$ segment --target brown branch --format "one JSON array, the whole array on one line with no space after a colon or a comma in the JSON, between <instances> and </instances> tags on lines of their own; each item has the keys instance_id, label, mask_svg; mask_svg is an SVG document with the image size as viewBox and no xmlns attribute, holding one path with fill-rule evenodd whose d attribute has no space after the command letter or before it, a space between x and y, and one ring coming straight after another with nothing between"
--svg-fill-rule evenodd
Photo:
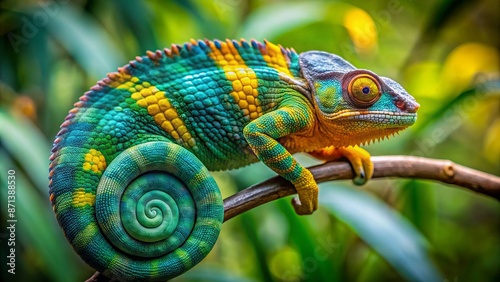
<instances>
[{"instance_id":1,"label":"brown branch","mask_svg":"<svg viewBox=\"0 0 500 282\"><path fill-rule=\"evenodd\" d=\"M101 273L97 271L88 279L84 282L114 282L118 280L108 278L108 277Z\"/></svg>"},{"instance_id":2,"label":"brown branch","mask_svg":"<svg viewBox=\"0 0 500 282\"><path fill-rule=\"evenodd\" d=\"M373 178L394 177L403 177L435 180L463 187L482 194L490 196L500 201L500 177L492 175L463 166L459 165L447 160L438 160L426 158L409 156L380 156L371 158L374 164L374 174ZM229 197L224 200L225 222L235 216L268 202L297 193L289 182L278 176L277 176L245 189ZM309 168L318 183L334 180L347 179L353 179L353 173L350 165L346 162L330 162Z\"/></svg>"},{"instance_id":3,"label":"brown branch","mask_svg":"<svg viewBox=\"0 0 500 282\"><path fill-rule=\"evenodd\" d=\"M426 158L409 156L381 156L372 158L374 165L374 173L373 178L394 177L403 177L435 180L463 187L468 189L494 198L500 201L500 177L489 174L456 164L447 160L438 160ZM244 212L271 201L297 193L291 183L280 177L276 176L265 181L245 189L229 197L224 200L224 209L225 213L224 222ZM350 164L346 162L330 162L309 168L318 183L334 180L347 179L353 179L353 173ZM87 282L113 281L97 271Z\"/></svg>"}]
</instances>

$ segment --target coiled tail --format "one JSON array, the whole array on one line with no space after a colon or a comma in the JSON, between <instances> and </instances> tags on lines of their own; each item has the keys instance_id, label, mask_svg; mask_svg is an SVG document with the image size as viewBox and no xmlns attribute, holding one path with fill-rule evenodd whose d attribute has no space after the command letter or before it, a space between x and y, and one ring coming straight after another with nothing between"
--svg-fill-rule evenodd
<instances>
[{"instance_id":1,"label":"coiled tail","mask_svg":"<svg viewBox=\"0 0 500 282\"><path fill-rule=\"evenodd\" d=\"M58 211L68 206L69 199L57 198L57 183L53 183L51 190L55 198L53 202L57 217L69 240L77 252L88 264L108 277L126 281L158 281L170 279L183 273L198 263L210 252L218 237L223 219L223 202L217 185L205 166L189 151L174 143L155 141L140 144L129 148L120 153L107 167L103 172L95 193L95 220L84 226L79 220L89 221L83 217L65 220Z\"/></svg>"}]
</instances>

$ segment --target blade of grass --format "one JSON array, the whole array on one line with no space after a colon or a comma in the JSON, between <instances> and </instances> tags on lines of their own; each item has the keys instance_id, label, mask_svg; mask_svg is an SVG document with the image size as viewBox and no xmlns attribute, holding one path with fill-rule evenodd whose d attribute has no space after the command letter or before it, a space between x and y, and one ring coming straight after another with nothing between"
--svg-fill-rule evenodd
<instances>
[{"instance_id":1,"label":"blade of grass","mask_svg":"<svg viewBox=\"0 0 500 282\"><path fill-rule=\"evenodd\" d=\"M3 128L0 132L0 139L3 145L9 153L20 165L26 173L41 195L48 195L48 160L50 151L50 147L42 133L31 123L20 116L11 115L7 111L0 109L0 128Z\"/></svg>"},{"instance_id":2,"label":"blade of grass","mask_svg":"<svg viewBox=\"0 0 500 282\"><path fill-rule=\"evenodd\" d=\"M21 168L15 166L6 151L0 146L0 170L2 183L8 182L4 178L8 170L15 170L15 193L16 198L15 202L16 236L23 248L17 248L18 256L25 257L29 253L36 254L42 264L43 270L52 281L74 281L79 277L74 277L80 272L75 259L73 260L68 258L75 257L58 228L47 197L41 197L34 187L31 184L28 177ZM0 189L2 203L6 203L7 195L7 189ZM22 259L18 259L20 263L27 262L26 258ZM7 209L2 209L3 213ZM26 264L22 267L28 267Z\"/></svg>"},{"instance_id":3,"label":"blade of grass","mask_svg":"<svg viewBox=\"0 0 500 282\"><path fill-rule=\"evenodd\" d=\"M156 50L161 47L158 43L157 39L152 27L154 26L155 18L155 14L150 11L146 1L128 1L126 6L122 1L117 0L113 1L113 5L117 11L116 15L119 19L120 26L126 28L132 32L137 43L140 47L141 54L145 53L146 50Z\"/></svg>"},{"instance_id":4,"label":"blade of grass","mask_svg":"<svg viewBox=\"0 0 500 282\"><path fill-rule=\"evenodd\" d=\"M173 282L190 281L194 282L198 281L203 282L207 281L207 282L211 281L224 282L257 282L257 280L249 279L251 278L237 276L229 270L225 269L212 268L204 267L198 267L193 269L178 277L170 281Z\"/></svg>"},{"instance_id":5,"label":"blade of grass","mask_svg":"<svg viewBox=\"0 0 500 282\"><path fill-rule=\"evenodd\" d=\"M304 281L320 281L325 277L329 277L330 281L339 281L337 276L332 271L330 260L333 252L328 245L332 239L320 237L313 231L310 224L310 220L304 217L299 217L294 211L290 203L289 199L281 199L277 202L291 229L289 233L289 239L299 251L302 259L302 272ZM329 249L325 250L326 246ZM334 247L336 248L336 243Z\"/></svg>"},{"instance_id":6,"label":"blade of grass","mask_svg":"<svg viewBox=\"0 0 500 282\"><path fill-rule=\"evenodd\" d=\"M115 71L118 66L124 65L125 62L121 54L120 49L116 47L106 33L103 27L99 26L96 21L89 17L81 11L77 10L69 5L59 5L60 12L55 15L48 21L47 28L51 36L54 37L79 64L86 72L94 77L102 78L107 72Z\"/></svg>"},{"instance_id":7,"label":"blade of grass","mask_svg":"<svg viewBox=\"0 0 500 282\"><path fill-rule=\"evenodd\" d=\"M263 243L259 238L257 232L259 228L255 221L254 214L243 214L241 218L242 223L242 227L244 230L244 232L248 238L249 242L252 242L256 256L260 271L261 279L264 281L272 281L272 277L267 259L267 253Z\"/></svg>"},{"instance_id":8,"label":"blade of grass","mask_svg":"<svg viewBox=\"0 0 500 282\"><path fill-rule=\"evenodd\" d=\"M280 3L266 5L252 13L242 25L239 33L242 38L270 39L293 29L297 27L324 20L334 23L342 23L342 17L332 17L328 11L335 11L335 15L341 15L352 6L348 4L342 3L312 2L284 2Z\"/></svg>"},{"instance_id":9,"label":"blade of grass","mask_svg":"<svg viewBox=\"0 0 500 282\"><path fill-rule=\"evenodd\" d=\"M323 207L350 227L369 245L379 254L388 261L401 276L410 281L442 281L441 276L433 264L428 253L427 243L421 234L403 217L379 201L363 192L352 189L334 185L330 183L322 185L320 196L320 202Z\"/></svg>"},{"instance_id":10,"label":"blade of grass","mask_svg":"<svg viewBox=\"0 0 500 282\"><path fill-rule=\"evenodd\" d=\"M406 135L407 141L414 140L427 135L427 131L431 128L435 127L444 117L451 118L447 113L455 114L458 119L466 112L461 109L463 105L468 106L464 103L471 100L477 103L485 100L482 98L492 95L500 96L500 81L486 81L486 82L464 91L452 99L443 103L438 107L436 109L433 114L429 116L424 120L418 122L412 129L412 134ZM408 144L412 142L402 142Z\"/></svg>"},{"instance_id":11,"label":"blade of grass","mask_svg":"<svg viewBox=\"0 0 500 282\"><path fill-rule=\"evenodd\" d=\"M453 17L457 15L459 11L467 5L472 5L463 0L445 0L443 1L435 1L436 5L428 10L432 14L426 26L421 30L420 37L416 40L414 45L408 55L405 62L401 66L401 70L407 68L410 64L426 54L428 54L430 49L432 48L439 38L438 36L445 26ZM433 6L431 5L427 7Z\"/></svg>"}]
</instances>

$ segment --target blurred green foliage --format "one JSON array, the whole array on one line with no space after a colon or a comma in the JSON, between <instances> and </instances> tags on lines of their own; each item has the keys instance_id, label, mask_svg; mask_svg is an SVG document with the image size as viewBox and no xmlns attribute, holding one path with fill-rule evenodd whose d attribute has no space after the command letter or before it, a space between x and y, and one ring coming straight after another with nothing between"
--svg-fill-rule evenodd
<instances>
[{"instance_id":1,"label":"blurred green foliage","mask_svg":"<svg viewBox=\"0 0 500 282\"><path fill-rule=\"evenodd\" d=\"M17 183L16 278L20 281L82 281L94 273L71 249L57 225L49 204L47 186L48 157L52 140L72 104L96 81L137 55L195 38L243 38L267 39L300 52L315 49L339 54L355 65L396 79L422 104L417 124L397 137L367 147L373 155L392 154L407 154L446 159L494 174L500 175L499 58L499 2L492 0L468 1L397 1L256 1L234 0L197 1L84 1L10 1L0 3L0 111L1 249L2 281L14 281L6 271L6 194L7 170L15 169ZM321 208L312 216L296 217L287 199L279 200L248 212L224 224L220 239L211 254L198 266L176 281L397 281L402 279L420 281L500 281L500 211L497 201L466 191L427 181L388 179L373 181L361 189L346 181L321 185ZM274 174L260 163L235 171L214 173L225 197ZM315 164L311 158L298 154L303 164Z\"/></svg>"}]
</instances>

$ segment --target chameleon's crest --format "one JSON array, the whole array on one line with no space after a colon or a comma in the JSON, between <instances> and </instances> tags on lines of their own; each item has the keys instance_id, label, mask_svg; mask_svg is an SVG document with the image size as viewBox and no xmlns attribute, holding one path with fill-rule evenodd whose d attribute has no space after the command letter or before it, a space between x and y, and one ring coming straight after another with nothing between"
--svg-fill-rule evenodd
<instances>
[{"instance_id":1,"label":"chameleon's crest","mask_svg":"<svg viewBox=\"0 0 500 282\"><path fill-rule=\"evenodd\" d=\"M229 64L231 59L243 59L248 66L260 65L263 61L269 66L289 75L293 75L290 69L293 59L299 55L291 48L285 48L280 45L276 45L266 40L262 43L253 39L249 42L243 39L239 41L227 39L225 41L215 40L197 40L191 39L189 42L182 45L172 44L170 48L164 48L163 50L147 51L147 56L137 56L135 60L130 62L131 67L137 67L137 63L143 63L143 58L148 58L152 61L158 63L165 57L174 60L185 58L191 58L201 52L215 55L215 60L219 62L225 61ZM230 57L228 61L227 55Z\"/></svg>"}]
</instances>

